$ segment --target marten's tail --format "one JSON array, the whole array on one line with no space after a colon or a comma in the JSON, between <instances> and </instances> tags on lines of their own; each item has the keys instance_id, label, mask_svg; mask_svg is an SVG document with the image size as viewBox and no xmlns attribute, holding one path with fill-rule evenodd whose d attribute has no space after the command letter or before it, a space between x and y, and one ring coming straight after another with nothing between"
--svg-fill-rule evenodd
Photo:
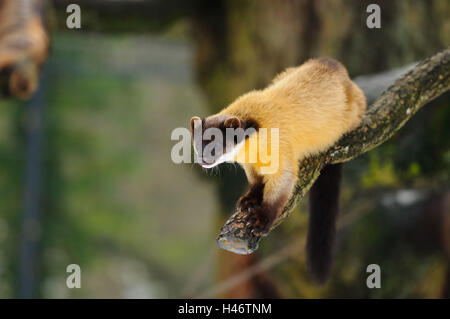
<instances>
[{"instance_id":1,"label":"marten's tail","mask_svg":"<svg viewBox=\"0 0 450 319\"><path fill-rule=\"evenodd\" d=\"M342 164L334 164L325 166L310 191L310 210L309 227L307 241L307 261L309 270L314 279L320 284L324 284L327 280L331 271L333 254L334 242L339 204L340 183L342 175Z\"/></svg>"}]
</instances>

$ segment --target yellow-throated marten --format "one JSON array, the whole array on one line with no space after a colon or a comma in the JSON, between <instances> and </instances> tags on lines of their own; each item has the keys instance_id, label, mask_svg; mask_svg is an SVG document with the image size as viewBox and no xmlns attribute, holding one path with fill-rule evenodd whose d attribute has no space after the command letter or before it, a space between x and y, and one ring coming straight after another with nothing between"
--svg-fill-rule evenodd
<instances>
[{"instance_id":1,"label":"yellow-throated marten","mask_svg":"<svg viewBox=\"0 0 450 319\"><path fill-rule=\"evenodd\" d=\"M366 109L366 100L362 91L350 78L344 66L331 58L311 59L299 67L288 69L277 76L266 89L252 91L243 95L219 113L205 118L193 117L191 121L194 148L201 165L205 167L212 167L225 161L234 161L240 163L246 173L250 187L249 191L237 201L240 207L252 213L250 220L257 234L265 235L293 192L297 179L299 161L305 157L325 150L334 144L345 133L357 127ZM308 263L310 271L318 282L325 282L330 272L336 220L337 219L341 164L325 166L310 192L310 222L307 243ZM226 137L223 141L202 134L209 128L219 129L225 137L227 129L253 129L253 133L232 138ZM276 171L263 170L268 164L258 159L261 153L271 153L269 149L272 143L277 143L279 154ZM270 133L262 134L262 128L270 129L278 127L278 138L276 142ZM205 153L207 148L219 144L220 148ZM249 161L249 154L257 155L257 161Z\"/></svg>"}]
</instances>

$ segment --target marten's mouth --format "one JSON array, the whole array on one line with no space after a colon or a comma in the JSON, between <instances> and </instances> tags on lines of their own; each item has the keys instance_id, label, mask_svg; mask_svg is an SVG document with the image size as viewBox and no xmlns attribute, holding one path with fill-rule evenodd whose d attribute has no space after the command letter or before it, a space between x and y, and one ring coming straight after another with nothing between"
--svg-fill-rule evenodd
<instances>
[{"instance_id":1,"label":"marten's mouth","mask_svg":"<svg viewBox=\"0 0 450 319\"><path fill-rule=\"evenodd\" d=\"M217 163L212 163L206 162L202 160L203 161L199 164L204 168L211 168L215 166L216 164Z\"/></svg>"}]
</instances>

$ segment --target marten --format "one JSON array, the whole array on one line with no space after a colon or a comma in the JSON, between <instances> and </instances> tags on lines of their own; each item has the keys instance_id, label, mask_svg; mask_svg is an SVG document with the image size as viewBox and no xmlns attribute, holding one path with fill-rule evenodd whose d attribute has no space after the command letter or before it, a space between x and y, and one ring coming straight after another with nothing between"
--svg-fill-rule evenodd
<instances>
[{"instance_id":1,"label":"marten","mask_svg":"<svg viewBox=\"0 0 450 319\"><path fill-rule=\"evenodd\" d=\"M330 58L310 59L300 66L289 68L275 77L269 86L264 89L252 91L241 96L217 114L204 118L192 117L191 122L194 149L199 163L207 169L226 161L238 162L245 171L249 185L249 191L238 200L237 207L250 213L249 223L255 234L263 236L267 234L273 223L280 214L293 192L298 179L299 163L304 158L326 150L345 134L358 126L366 110L366 98L361 89L351 80L345 67L341 63ZM318 283L325 283L330 274L338 208L342 164L325 165L310 191L310 218L307 239L307 262L310 273ZM267 170L267 164L259 159L260 154L270 152L271 143L277 143L279 154L277 169L273 171ZM219 129L226 138L222 141L203 133L210 128ZM230 137L226 133L226 129L242 129L252 133ZM261 134L263 128L269 129L278 128L278 141L274 140L269 133ZM249 161L250 155L256 155L257 161Z\"/></svg>"}]
</instances>

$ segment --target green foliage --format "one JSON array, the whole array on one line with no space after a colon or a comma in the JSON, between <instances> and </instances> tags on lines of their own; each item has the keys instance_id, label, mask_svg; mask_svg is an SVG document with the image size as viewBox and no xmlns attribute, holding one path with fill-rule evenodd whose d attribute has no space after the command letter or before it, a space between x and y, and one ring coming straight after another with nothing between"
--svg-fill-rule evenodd
<instances>
[{"instance_id":1,"label":"green foliage","mask_svg":"<svg viewBox=\"0 0 450 319\"><path fill-rule=\"evenodd\" d=\"M201 112L201 100L193 85L185 60L190 56L189 47L181 40L129 38L62 34L55 34L52 55L47 66L46 96L41 196L42 232L38 292L41 297L119 297L145 296L150 297L179 296L179 292L210 244L205 238L211 238L210 227L214 197L206 183L199 181L193 171L172 163L170 157L170 133L174 128L188 125L189 115ZM24 150L26 146L22 125L26 106L2 102L0 117L0 193L2 197L0 226L8 229L0 240L0 246L3 256L0 260L0 297L14 297L18 267L16 263L20 237L20 221L23 199ZM82 290L65 288L66 266L72 263L80 265L82 272ZM140 55L139 59L130 60L129 51ZM175 54L171 51L174 45L179 48ZM154 72L157 65L165 65ZM180 111L180 106L189 107Z\"/></svg>"}]
</instances>

